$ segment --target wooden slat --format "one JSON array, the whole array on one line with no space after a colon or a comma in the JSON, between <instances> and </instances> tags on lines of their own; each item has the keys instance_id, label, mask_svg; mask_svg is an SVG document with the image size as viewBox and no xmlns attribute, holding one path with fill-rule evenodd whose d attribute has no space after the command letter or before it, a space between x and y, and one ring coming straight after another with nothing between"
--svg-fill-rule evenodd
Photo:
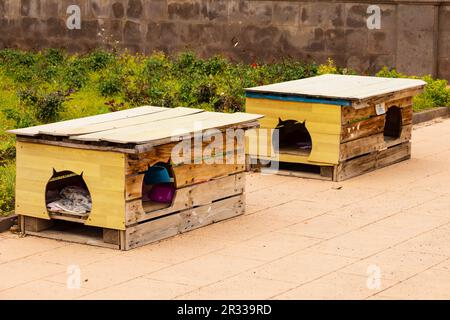
<instances>
[{"instance_id":1,"label":"wooden slat","mask_svg":"<svg viewBox=\"0 0 450 320\"><path fill-rule=\"evenodd\" d=\"M103 241L106 243L115 245L120 246L120 232L119 230L107 229L103 229Z\"/></svg>"},{"instance_id":2,"label":"wooden slat","mask_svg":"<svg viewBox=\"0 0 450 320\"><path fill-rule=\"evenodd\" d=\"M49 140L42 138L36 138L29 136L17 136L15 141L45 145L49 145L54 146L70 148L74 149L91 150L105 151L118 152L128 154L135 154L136 152L135 148L130 148L120 147L116 145L114 146L107 146L101 145L89 144L73 141L67 141Z\"/></svg>"},{"instance_id":3,"label":"wooden slat","mask_svg":"<svg viewBox=\"0 0 450 320\"><path fill-rule=\"evenodd\" d=\"M54 223L54 221L47 219L43 219L32 217L23 216L24 221L24 225L25 231L36 232L40 232L44 230L48 229L52 227Z\"/></svg>"},{"instance_id":4,"label":"wooden slat","mask_svg":"<svg viewBox=\"0 0 450 320\"><path fill-rule=\"evenodd\" d=\"M404 107L401 109L402 119L402 126L404 126L412 124L413 114L413 110L412 105L408 105L410 106Z\"/></svg>"},{"instance_id":5,"label":"wooden slat","mask_svg":"<svg viewBox=\"0 0 450 320\"><path fill-rule=\"evenodd\" d=\"M75 139L85 141L104 141L116 143L131 143L142 144L163 139L170 139L180 137L186 135L191 135L196 132L201 132L205 130L219 128L247 122L253 122L263 116L242 113L224 114L209 112L203 112L173 119L169 119L156 122L150 127L146 124L141 125L137 125L132 128L123 128L108 130L96 133L78 136Z\"/></svg>"},{"instance_id":6,"label":"wooden slat","mask_svg":"<svg viewBox=\"0 0 450 320\"><path fill-rule=\"evenodd\" d=\"M59 122L57 123L43 125L21 129L7 131L10 133L18 135L29 136L34 136L45 133L51 135L59 135L59 130L66 130L69 128L74 128L84 126L91 124L100 123L138 116L148 114L164 111L165 108L149 106L145 106L143 107L135 108L121 111L82 118Z\"/></svg>"},{"instance_id":7,"label":"wooden slat","mask_svg":"<svg viewBox=\"0 0 450 320\"><path fill-rule=\"evenodd\" d=\"M395 163L405 160L409 159L411 156L411 142L407 142L387 149L380 152L377 157L377 161L376 168L382 168Z\"/></svg>"},{"instance_id":8,"label":"wooden slat","mask_svg":"<svg viewBox=\"0 0 450 320\"><path fill-rule=\"evenodd\" d=\"M352 105L355 109L365 108L369 106L373 106L379 103L385 103L389 106L390 103L394 103L398 100L407 99L411 99L415 96L423 92L423 87L418 87L420 88L416 88L399 91L377 96L372 98L361 101L355 101Z\"/></svg>"},{"instance_id":9,"label":"wooden slat","mask_svg":"<svg viewBox=\"0 0 450 320\"><path fill-rule=\"evenodd\" d=\"M50 229L39 232L26 231L26 234L38 237L57 240L58 241L63 241L101 247L112 249L120 249L119 245L111 244L104 242L103 239L90 235L89 233L85 234L78 232L61 231L57 230Z\"/></svg>"},{"instance_id":10,"label":"wooden slat","mask_svg":"<svg viewBox=\"0 0 450 320\"><path fill-rule=\"evenodd\" d=\"M137 116L134 117L99 123L89 124L84 126L72 128L63 128L58 130L58 135L70 136L75 139L77 135L82 135L109 130L129 127L131 129L137 125L145 124L151 126L153 122L169 119L176 119L174 118L205 112L201 109L187 108L164 109L159 112Z\"/></svg>"},{"instance_id":11,"label":"wooden slat","mask_svg":"<svg viewBox=\"0 0 450 320\"><path fill-rule=\"evenodd\" d=\"M343 125L342 128L341 139L341 143L343 143L354 140L377 134L384 131L385 115L379 116L374 116L368 119L349 124Z\"/></svg>"},{"instance_id":12,"label":"wooden slat","mask_svg":"<svg viewBox=\"0 0 450 320\"><path fill-rule=\"evenodd\" d=\"M153 147L151 151L134 155L129 153L126 157L125 173L126 175L143 173L151 166L159 162L167 163L171 160L174 165L179 165L184 163L178 163L172 157L172 152L174 148L179 142L170 143ZM207 140L203 140L202 147L202 158L200 159L196 158L191 148L190 149L190 158L188 159L190 164L194 164L199 162L204 163L208 161L218 162L222 156L223 161L226 161L228 156L233 152L234 163L240 164L245 162L245 138L240 139L236 138L234 140L234 145L231 144L232 140L229 139L230 146L227 146L228 141L226 138L226 133L222 132L223 143L218 144L217 147L209 152L212 158L206 158L205 149L212 143ZM191 139L190 144L191 147L195 147L195 142ZM234 147L234 151L230 149Z\"/></svg>"},{"instance_id":13,"label":"wooden slat","mask_svg":"<svg viewBox=\"0 0 450 320\"><path fill-rule=\"evenodd\" d=\"M209 181L213 179L243 172L245 171L245 164L230 165L224 164L210 164L212 165L205 164L197 165L193 164L183 165L173 167L173 170L175 178L175 184L177 189L192 185ZM143 197L142 196L142 187L145 174L140 174L136 175L131 175L126 177L125 198L127 201Z\"/></svg>"},{"instance_id":14,"label":"wooden slat","mask_svg":"<svg viewBox=\"0 0 450 320\"><path fill-rule=\"evenodd\" d=\"M374 152L363 156L340 163L336 168L334 181L342 181L374 170L380 168L411 158L411 142L407 142L381 151Z\"/></svg>"},{"instance_id":15,"label":"wooden slat","mask_svg":"<svg viewBox=\"0 0 450 320\"><path fill-rule=\"evenodd\" d=\"M157 139L147 143L139 144L135 146L136 153L148 152L152 147L167 144L177 140L176 137L166 137L168 138ZM222 132L230 130L243 130L243 131L251 129L255 129L260 127L259 121L253 121L249 122L223 126L215 128ZM180 136L178 140L183 140ZM206 132L203 133L208 136ZM192 132L190 135L192 136Z\"/></svg>"},{"instance_id":16,"label":"wooden slat","mask_svg":"<svg viewBox=\"0 0 450 320\"><path fill-rule=\"evenodd\" d=\"M242 173L233 175L186 187L177 190L174 200L171 207L148 213L144 211L142 200L140 199L133 200L126 203L126 223L128 226L147 220L194 207L208 204L218 200L230 197L244 192L245 188L245 175Z\"/></svg>"},{"instance_id":17,"label":"wooden slat","mask_svg":"<svg viewBox=\"0 0 450 320\"><path fill-rule=\"evenodd\" d=\"M353 158L358 156L376 151L384 147L384 137L383 133L379 133L374 135L347 142L340 145L340 161L342 161Z\"/></svg>"},{"instance_id":18,"label":"wooden slat","mask_svg":"<svg viewBox=\"0 0 450 320\"><path fill-rule=\"evenodd\" d=\"M376 103L373 101L366 103L365 107L357 108L352 106L346 107L342 107L342 123L343 125L358 121L361 119L368 118L373 116L377 116L375 108ZM412 107L412 103L413 93L408 92L406 97L399 97L394 95L393 97L384 97L380 98L380 103L385 103L385 109L395 106L402 108L402 112L404 111L406 112L405 116L408 117L408 110ZM405 95L403 92L402 96Z\"/></svg>"},{"instance_id":19,"label":"wooden slat","mask_svg":"<svg viewBox=\"0 0 450 320\"><path fill-rule=\"evenodd\" d=\"M185 210L181 212L154 220L131 227L126 230L126 250L138 247L170 237L217 222L244 214L245 210L245 199L244 195L239 195L234 197L219 201L192 209Z\"/></svg>"},{"instance_id":20,"label":"wooden slat","mask_svg":"<svg viewBox=\"0 0 450 320\"><path fill-rule=\"evenodd\" d=\"M230 175L243 172L245 171L245 163L243 164L200 164L184 165L178 166L173 168L175 176L175 180L177 188L181 188L187 186L200 183L206 182L213 179Z\"/></svg>"}]
</instances>

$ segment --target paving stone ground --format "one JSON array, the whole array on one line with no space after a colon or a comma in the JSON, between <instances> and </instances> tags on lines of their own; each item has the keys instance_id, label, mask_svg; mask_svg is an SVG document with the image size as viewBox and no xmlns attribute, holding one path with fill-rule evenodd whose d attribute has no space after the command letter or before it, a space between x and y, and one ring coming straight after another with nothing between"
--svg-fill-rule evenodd
<instances>
[{"instance_id":1,"label":"paving stone ground","mask_svg":"<svg viewBox=\"0 0 450 320\"><path fill-rule=\"evenodd\" d=\"M442 120L429 124L417 125L413 132L413 156L410 160L340 183L250 173L247 181L248 203L246 215L131 251L123 252L32 237L21 238L9 233L0 234L0 299L286 299L450 299L450 120ZM68 289L68 266L79 266L83 283L80 289Z\"/></svg>"}]
</instances>

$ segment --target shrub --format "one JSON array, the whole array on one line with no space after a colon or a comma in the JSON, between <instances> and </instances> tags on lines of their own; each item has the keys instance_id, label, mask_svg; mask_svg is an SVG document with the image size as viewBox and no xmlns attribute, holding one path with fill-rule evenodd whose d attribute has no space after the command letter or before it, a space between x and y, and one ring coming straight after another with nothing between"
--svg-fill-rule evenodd
<instances>
[{"instance_id":1,"label":"shrub","mask_svg":"<svg viewBox=\"0 0 450 320\"><path fill-rule=\"evenodd\" d=\"M100 81L99 85L99 89L101 94L106 97L111 96L113 96L120 92L122 87L122 80L120 76L112 74L106 77L105 77Z\"/></svg>"},{"instance_id":2,"label":"shrub","mask_svg":"<svg viewBox=\"0 0 450 320\"><path fill-rule=\"evenodd\" d=\"M43 55L45 62L51 65L56 66L64 62L65 58L65 56L62 50L50 48L45 51Z\"/></svg>"},{"instance_id":3,"label":"shrub","mask_svg":"<svg viewBox=\"0 0 450 320\"><path fill-rule=\"evenodd\" d=\"M78 90L84 86L88 80L88 73L86 65L84 64L82 60L75 60L67 65L62 75L62 80L66 87L70 89L74 89Z\"/></svg>"},{"instance_id":4,"label":"shrub","mask_svg":"<svg viewBox=\"0 0 450 320\"><path fill-rule=\"evenodd\" d=\"M111 53L104 51L96 50L88 55L85 59L87 68L91 71L98 71L103 69L115 60L115 55Z\"/></svg>"},{"instance_id":5,"label":"shrub","mask_svg":"<svg viewBox=\"0 0 450 320\"><path fill-rule=\"evenodd\" d=\"M53 92L39 97L38 101L35 106L36 108L36 115L37 119L43 122L53 122L58 120L60 111L63 109L63 103L65 99L64 95L60 92Z\"/></svg>"},{"instance_id":6,"label":"shrub","mask_svg":"<svg viewBox=\"0 0 450 320\"><path fill-rule=\"evenodd\" d=\"M422 77L413 76L409 77L406 75L399 72L394 69L390 69L386 67L384 67L375 75L380 77L397 78L409 78L420 79L424 80L427 84L422 94L415 96L413 100L413 107L414 111L418 111L442 106L450 106L450 90L447 86L447 81L440 79L434 79L429 75Z\"/></svg>"},{"instance_id":7,"label":"shrub","mask_svg":"<svg viewBox=\"0 0 450 320\"><path fill-rule=\"evenodd\" d=\"M0 166L0 215L4 215L10 212L14 209L15 182L15 163L9 163L3 166Z\"/></svg>"},{"instance_id":8,"label":"shrub","mask_svg":"<svg viewBox=\"0 0 450 320\"><path fill-rule=\"evenodd\" d=\"M59 91L47 93L43 92L39 92L35 89L27 89L19 91L18 95L22 103L33 108L35 117L37 120L46 123L53 122L58 120L60 112L63 110L63 104L65 100L66 95ZM9 116L13 119L20 119L10 111Z\"/></svg>"}]
</instances>

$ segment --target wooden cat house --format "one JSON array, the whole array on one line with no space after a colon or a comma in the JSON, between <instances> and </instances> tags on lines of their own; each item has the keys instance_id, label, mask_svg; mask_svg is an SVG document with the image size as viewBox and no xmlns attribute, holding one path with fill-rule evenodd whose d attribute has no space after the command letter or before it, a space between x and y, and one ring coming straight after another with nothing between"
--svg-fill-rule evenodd
<instances>
[{"instance_id":1,"label":"wooden cat house","mask_svg":"<svg viewBox=\"0 0 450 320\"><path fill-rule=\"evenodd\" d=\"M246 89L246 112L262 114L264 118L260 120L261 127L266 133L250 140L249 152L253 165L257 167L256 160L277 161L279 165L279 173L304 176L313 176L335 181L339 181L410 158L411 153L412 107L412 98L423 91L425 82L420 80L344 75L333 75L329 74L303 79ZM257 142L263 135L270 146L261 151L261 141ZM278 129L276 135L269 129Z\"/></svg>"},{"instance_id":2,"label":"wooden cat house","mask_svg":"<svg viewBox=\"0 0 450 320\"><path fill-rule=\"evenodd\" d=\"M242 113L224 114L189 108L176 108L172 109L148 106L79 119L11 131L17 138L17 161L16 212L19 216L21 230L25 234L126 250L140 246L242 214L245 210L245 130L258 126L257 121L261 116Z\"/></svg>"}]
</instances>

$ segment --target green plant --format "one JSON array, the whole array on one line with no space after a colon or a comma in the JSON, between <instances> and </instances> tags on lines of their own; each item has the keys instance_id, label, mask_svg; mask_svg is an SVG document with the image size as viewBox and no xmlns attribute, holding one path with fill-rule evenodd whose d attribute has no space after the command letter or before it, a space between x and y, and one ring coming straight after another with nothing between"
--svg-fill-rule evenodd
<instances>
[{"instance_id":1,"label":"green plant","mask_svg":"<svg viewBox=\"0 0 450 320\"><path fill-rule=\"evenodd\" d=\"M0 166L0 215L4 215L9 213L14 209L15 181L15 164L11 162L3 166Z\"/></svg>"},{"instance_id":2,"label":"green plant","mask_svg":"<svg viewBox=\"0 0 450 320\"><path fill-rule=\"evenodd\" d=\"M18 96L22 103L33 108L35 117L37 120L45 123L57 121L59 119L59 115L63 108L63 104L67 96L59 91L47 93L45 92L39 92L35 89L27 89L19 91ZM9 116L13 119L22 119L10 111ZM25 114L30 114L26 112Z\"/></svg>"},{"instance_id":3,"label":"green plant","mask_svg":"<svg viewBox=\"0 0 450 320\"><path fill-rule=\"evenodd\" d=\"M97 71L101 70L105 68L111 63L115 60L115 55L111 53L106 51L96 50L88 55L85 59L85 61L87 68L91 71Z\"/></svg>"},{"instance_id":4,"label":"green plant","mask_svg":"<svg viewBox=\"0 0 450 320\"><path fill-rule=\"evenodd\" d=\"M103 78L99 84L99 89L101 94L106 97L111 96L113 96L117 94L121 91L122 85L122 81L120 77L116 75L111 75L108 77Z\"/></svg>"},{"instance_id":5,"label":"green plant","mask_svg":"<svg viewBox=\"0 0 450 320\"><path fill-rule=\"evenodd\" d=\"M67 65L62 75L62 80L65 85L69 88L78 90L84 86L87 82L89 78L88 79L88 74L86 65L80 60L75 60Z\"/></svg>"},{"instance_id":6,"label":"green plant","mask_svg":"<svg viewBox=\"0 0 450 320\"><path fill-rule=\"evenodd\" d=\"M447 87L448 83L446 80L440 79L433 79L429 74L423 77L411 76L410 77L397 71L395 69L391 69L384 67L375 75L380 77L397 78L407 78L420 79L424 80L427 84L423 92L413 98L413 108L415 112L419 111L437 107L446 106L450 106L450 89Z\"/></svg>"}]
</instances>

